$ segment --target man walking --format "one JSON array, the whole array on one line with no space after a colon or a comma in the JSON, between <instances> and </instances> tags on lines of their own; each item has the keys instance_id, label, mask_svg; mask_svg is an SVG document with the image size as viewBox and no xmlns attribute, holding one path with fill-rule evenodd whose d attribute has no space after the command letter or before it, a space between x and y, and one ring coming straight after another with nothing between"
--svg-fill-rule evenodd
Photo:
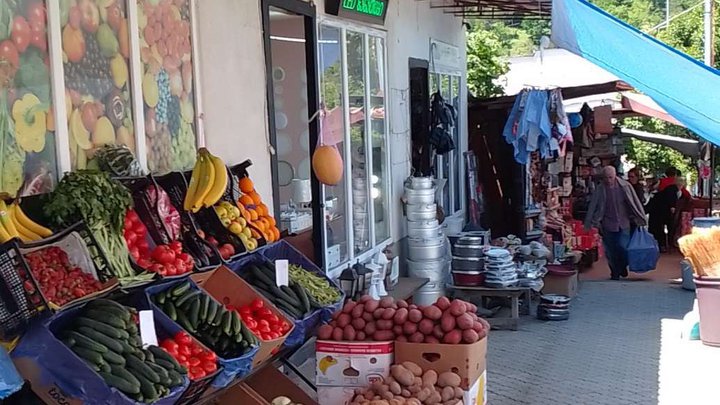
<instances>
[{"instance_id":1,"label":"man walking","mask_svg":"<svg viewBox=\"0 0 720 405\"><path fill-rule=\"evenodd\" d=\"M631 235L631 226L646 226L647 222L643 208L631 184L616 175L616 169L612 166L605 166L603 170L603 184L598 185L593 193L584 224L585 229L588 230L592 227L597 227L602 236L605 252L610 269L612 280L617 280L621 277L627 277L627 253L626 249Z\"/></svg>"}]
</instances>

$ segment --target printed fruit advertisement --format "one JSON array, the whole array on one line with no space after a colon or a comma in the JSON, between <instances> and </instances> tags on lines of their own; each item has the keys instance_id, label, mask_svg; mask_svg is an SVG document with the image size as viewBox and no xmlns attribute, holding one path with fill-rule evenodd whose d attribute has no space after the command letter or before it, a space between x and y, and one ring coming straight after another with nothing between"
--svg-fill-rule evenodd
<instances>
[{"instance_id":1,"label":"printed fruit advertisement","mask_svg":"<svg viewBox=\"0 0 720 405\"><path fill-rule=\"evenodd\" d=\"M144 104L145 132L148 154L147 159L150 171L161 173L189 169L195 164L196 146L191 31L190 0L138 0L138 18L141 60L143 67L142 87Z\"/></svg>"},{"instance_id":2,"label":"printed fruit advertisement","mask_svg":"<svg viewBox=\"0 0 720 405\"><path fill-rule=\"evenodd\" d=\"M130 150L135 151L135 144L129 76L130 39L125 0L60 0L63 59L65 79L67 115L72 169L92 168L96 164L93 160L96 149L107 144L120 144L128 146Z\"/></svg>"},{"instance_id":3,"label":"printed fruit advertisement","mask_svg":"<svg viewBox=\"0 0 720 405\"><path fill-rule=\"evenodd\" d=\"M46 7L42 0L1 0L0 5L0 193L6 193L11 196L37 194L49 191L53 188L57 175L55 144L55 121L52 111L48 51Z\"/></svg>"}]
</instances>

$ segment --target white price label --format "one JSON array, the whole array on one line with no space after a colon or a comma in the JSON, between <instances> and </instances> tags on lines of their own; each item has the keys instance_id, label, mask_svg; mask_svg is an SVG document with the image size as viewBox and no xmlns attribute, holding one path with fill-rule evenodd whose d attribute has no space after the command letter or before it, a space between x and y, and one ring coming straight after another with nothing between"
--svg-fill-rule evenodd
<instances>
[{"instance_id":1,"label":"white price label","mask_svg":"<svg viewBox=\"0 0 720 405\"><path fill-rule=\"evenodd\" d=\"M143 347L151 345L157 346L158 344L154 321L154 316L152 310L143 310L139 312L139 326Z\"/></svg>"},{"instance_id":2,"label":"white price label","mask_svg":"<svg viewBox=\"0 0 720 405\"><path fill-rule=\"evenodd\" d=\"M275 262L276 284L278 287L283 286L289 286L289 269L288 271L289 264L288 260L276 260Z\"/></svg>"}]
</instances>

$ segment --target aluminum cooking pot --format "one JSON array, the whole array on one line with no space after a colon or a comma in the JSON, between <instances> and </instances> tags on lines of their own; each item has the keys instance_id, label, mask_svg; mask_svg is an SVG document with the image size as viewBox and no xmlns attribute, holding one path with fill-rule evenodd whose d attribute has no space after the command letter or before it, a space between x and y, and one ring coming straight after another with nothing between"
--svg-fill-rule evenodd
<instances>
[{"instance_id":1,"label":"aluminum cooking pot","mask_svg":"<svg viewBox=\"0 0 720 405\"><path fill-rule=\"evenodd\" d=\"M423 189L430 189L434 188L435 184L434 178L430 177L409 177L405 183L406 187L409 188L418 190Z\"/></svg>"},{"instance_id":2,"label":"aluminum cooking pot","mask_svg":"<svg viewBox=\"0 0 720 405\"><path fill-rule=\"evenodd\" d=\"M407 205L406 212L408 221L429 221L433 220L437 218L437 204L414 204L410 205Z\"/></svg>"},{"instance_id":3,"label":"aluminum cooking pot","mask_svg":"<svg viewBox=\"0 0 720 405\"><path fill-rule=\"evenodd\" d=\"M435 201L435 189L412 189L405 187L405 197L407 204L411 205L426 204L433 204Z\"/></svg>"},{"instance_id":4,"label":"aluminum cooking pot","mask_svg":"<svg viewBox=\"0 0 720 405\"><path fill-rule=\"evenodd\" d=\"M478 258L484 256L483 250L481 245L468 245L456 244L453 248L453 252L455 256L464 257L474 257Z\"/></svg>"},{"instance_id":5,"label":"aluminum cooking pot","mask_svg":"<svg viewBox=\"0 0 720 405\"><path fill-rule=\"evenodd\" d=\"M434 238L408 238L408 256L412 261L427 260L436 260L441 258L446 254L445 241L443 237L438 237Z\"/></svg>"},{"instance_id":6,"label":"aluminum cooking pot","mask_svg":"<svg viewBox=\"0 0 720 405\"><path fill-rule=\"evenodd\" d=\"M452 265L452 270L473 271L483 271L485 262L483 258L475 258L461 257L453 256Z\"/></svg>"}]
</instances>

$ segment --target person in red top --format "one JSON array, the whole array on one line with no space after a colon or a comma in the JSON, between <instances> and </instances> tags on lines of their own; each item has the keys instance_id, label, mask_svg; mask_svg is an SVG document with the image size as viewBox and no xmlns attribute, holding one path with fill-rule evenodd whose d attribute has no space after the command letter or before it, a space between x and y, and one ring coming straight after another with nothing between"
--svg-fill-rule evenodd
<instances>
[{"instance_id":1,"label":"person in red top","mask_svg":"<svg viewBox=\"0 0 720 405\"><path fill-rule=\"evenodd\" d=\"M646 206L646 210L649 214L649 230L653 235L657 241L661 252L666 252L669 246L674 243L674 211L679 197L685 195L677 184L677 180L678 170L672 166L667 168L665 172L666 177L660 180L657 191L650 200ZM689 197L689 192L685 191Z\"/></svg>"}]
</instances>

